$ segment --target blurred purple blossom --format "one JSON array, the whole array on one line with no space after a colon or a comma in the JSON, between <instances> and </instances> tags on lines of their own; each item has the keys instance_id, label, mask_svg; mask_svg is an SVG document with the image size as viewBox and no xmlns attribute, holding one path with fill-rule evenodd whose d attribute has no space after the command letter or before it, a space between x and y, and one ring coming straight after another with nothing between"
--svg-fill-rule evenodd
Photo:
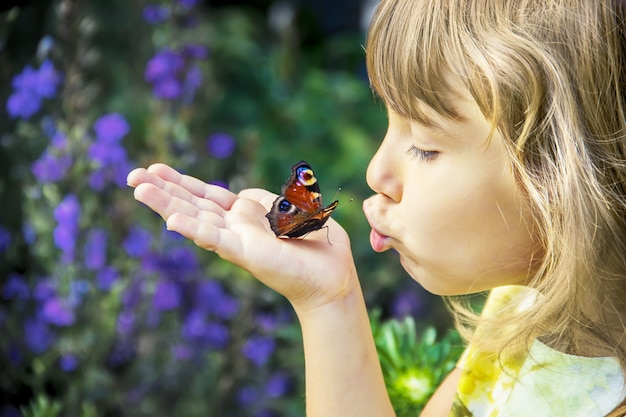
<instances>
[{"instance_id":1,"label":"blurred purple blossom","mask_svg":"<svg viewBox=\"0 0 626 417\"><path fill-rule=\"evenodd\" d=\"M238 391L237 396L237 401L239 405L245 408L255 403L259 400L260 395L259 394L259 388L249 385L243 387Z\"/></svg>"},{"instance_id":2,"label":"blurred purple blossom","mask_svg":"<svg viewBox=\"0 0 626 417\"><path fill-rule=\"evenodd\" d=\"M121 297L122 304L125 309L132 309L138 305L141 300L143 296L143 290L144 284L142 279L138 279L136 278L127 286L122 294L122 299Z\"/></svg>"},{"instance_id":3,"label":"blurred purple blossom","mask_svg":"<svg viewBox=\"0 0 626 417\"><path fill-rule=\"evenodd\" d=\"M206 59L209 55L209 49L207 46L200 44L188 44L183 47L183 53L185 56L200 60Z\"/></svg>"},{"instance_id":4,"label":"blurred purple blossom","mask_svg":"<svg viewBox=\"0 0 626 417\"><path fill-rule=\"evenodd\" d=\"M56 155L47 151L46 151L33 163L32 172L35 177L39 182L44 184L57 182L65 177L68 170L72 165L72 158L68 155Z\"/></svg>"},{"instance_id":5,"label":"blurred purple blossom","mask_svg":"<svg viewBox=\"0 0 626 417\"><path fill-rule=\"evenodd\" d=\"M188 278L192 275L198 272L200 265L195 252L190 247L178 246L167 250L162 253L151 253L144 257L143 268L147 271L158 272L165 276L173 278Z\"/></svg>"},{"instance_id":6,"label":"blurred purple blossom","mask_svg":"<svg viewBox=\"0 0 626 417\"><path fill-rule=\"evenodd\" d=\"M8 230L1 226L0 227L0 253L5 252L8 248L11 242L11 234Z\"/></svg>"},{"instance_id":7,"label":"blurred purple blossom","mask_svg":"<svg viewBox=\"0 0 626 417\"><path fill-rule=\"evenodd\" d=\"M15 299L18 300L25 300L29 298L30 289L28 284L24 278L20 275L16 274L10 274L8 278L4 284L2 290L2 295L4 299L9 300Z\"/></svg>"},{"instance_id":8,"label":"blurred purple blossom","mask_svg":"<svg viewBox=\"0 0 626 417\"><path fill-rule=\"evenodd\" d=\"M225 320L233 318L239 312L239 301L225 292L219 281L213 280L208 281L203 281L199 283L195 291L195 301L197 308L207 312L217 318Z\"/></svg>"},{"instance_id":9,"label":"blurred purple blossom","mask_svg":"<svg viewBox=\"0 0 626 417\"><path fill-rule=\"evenodd\" d=\"M43 302L48 299L56 295L56 291L55 287L53 283L50 279L46 278L38 282L35 286L33 293L33 298L39 302Z\"/></svg>"},{"instance_id":10,"label":"blurred purple blossom","mask_svg":"<svg viewBox=\"0 0 626 417\"><path fill-rule=\"evenodd\" d=\"M96 278L97 284L99 289L104 291L108 291L111 289L115 282L117 282L120 276L119 271L115 267L111 266L106 266L99 271L98 272Z\"/></svg>"},{"instance_id":11,"label":"blurred purple blossom","mask_svg":"<svg viewBox=\"0 0 626 417\"><path fill-rule=\"evenodd\" d=\"M173 282L164 278L158 282L156 286L152 301L153 308L158 311L167 311L175 309L181 304L181 295L179 287Z\"/></svg>"},{"instance_id":12,"label":"blurred purple blossom","mask_svg":"<svg viewBox=\"0 0 626 417\"><path fill-rule=\"evenodd\" d=\"M265 387L265 391L268 397L273 398L277 398L282 397L288 393L290 388L291 382L289 375L285 372L279 371L271 375L271 377L267 381Z\"/></svg>"},{"instance_id":13,"label":"blurred purple blossom","mask_svg":"<svg viewBox=\"0 0 626 417\"><path fill-rule=\"evenodd\" d=\"M153 94L156 98L168 100L174 100L181 96L183 88L181 81L175 78L164 78L154 82L153 89Z\"/></svg>"},{"instance_id":14,"label":"blurred purple blossom","mask_svg":"<svg viewBox=\"0 0 626 417\"><path fill-rule=\"evenodd\" d=\"M84 259L85 267L90 270L97 270L104 267L106 263L107 245L107 231L101 228L95 228L90 231L87 237L87 240L84 247Z\"/></svg>"},{"instance_id":15,"label":"blurred purple blossom","mask_svg":"<svg viewBox=\"0 0 626 417\"><path fill-rule=\"evenodd\" d=\"M247 340L242 349L242 353L254 364L260 367L267 363L274 351L276 342L273 338L265 336L252 336Z\"/></svg>"},{"instance_id":16,"label":"blurred purple blossom","mask_svg":"<svg viewBox=\"0 0 626 417\"><path fill-rule=\"evenodd\" d=\"M133 226L130 230L127 236L123 242L123 248L130 257L140 258L148 254L151 244L153 238L151 233L148 230L138 226Z\"/></svg>"},{"instance_id":17,"label":"blurred purple blossom","mask_svg":"<svg viewBox=\"0 0 626 417\"><path fill-rule=\"evenodd\" d=\"M170 17L170 11L168 7L164 5L156 4L148 4L143 8L142 16L145 22L151 24L157 24L161 23L166 20Z\"/></svg>"},{"instance_id":18,"label":"blurred purple blossom","mask_svg":"<svg viewBox=\"0 0 626 417\"><path fill-rule=\"evenodd\" d=\"M189 313L185 319L182 330L182 335L185 340L196 342L199 342L210 347L220 349L226 346L229 340L229 333L228 329L224 324L216 322L208 321L206 315L201 311L195 310Z\"/></svg>"},{"instance_id":19,"label":"blurred purple blossom","mask_svg":"<svg viewBox=\"0 0 626 417\"><path fill-rule=\"evenodd\" d=\"M85 296L89 293L90 287L90 282L86 280L82 279L74 279L70 281L69 289L69 293L67 299L67 306L73 308L78 307L82 302Z\"/></svg>"},{"instance_id":20,"label":"blurred purple blossom","mask_svg":"<svg viewBox=\"0 0 626 417\"><path fill-rule=\"evenodd\" d=\"M133 330L135 325L135 314L132 310L128 309L123 309L118 315L116 328L118 333L125 336L130 334Z\"/></svg>"},{"instance_id":21,"label":"blurred purple blossom","mask_svg":"<svg viewBox=\"0 0 626 417\"><path fill-rule=\"evenodd\" d=\"M202 73L200 67L197 65L193 65L186 74L182 89L183 89L183 102L187 104L192 102L194 97L197 90L201 86L202 80Z\"/></svg>"},{"instance_id":22,"label":"blurred purple blossom","mask_svg":"<svg viewBox=\"0 0 626 417\"><path fill-rule=\"evenodd\" d=\"M67 263L73 261L76 241L79 230L79 223L81 212L80 204L75 194L68 194L59 204L55 209L53 214L57 224L53 232L53 236L56 247L62 250L62 260Z\"/></svg>"},{"instance_id":23,"label":"blurred purple blossom","mask_svg":"<svg viewBox=\"0 0 626 417\"><path fill-rule=\"evenodd\" d=\"M211 135L207 140L207 149L210 155L218 159L225 159L232 155L235 149L236 144L235 140L232 135L222 132L216 132Z\"/></svg>"},{"instance_id":24,"label":"blurred purple blossom","mask_svg":"<svg viewBox=\"0 0 626 417\"><path fill-rule=\"evenodd\" d=\"M108 113L98 118L94 123L93 128L96 134L98 141L109 143L115 142L119 142L123 137L127 135L130 130L130 126L124 117L119 113Z\"/></svg>"},{"instance_id":25,"label":"blurred purple blossom","mask_svg":"<svg viewBox=\"0 0 626 417\"><path fill-rule=\"evenodd\" d=\"M80 217L81 210L79 200L75 194L67 194L64 198L57 206L54 210L53 214L55 219L59 224L70 225L77 225Z\"/></svg>"},{"instance_id":26,"label":"blurred purple blossom","mask_svg":"<svg viewBox=\"0 0 626 417\"><path fill-rule=\"evenodd\" d=\"M16 91L8 98L6 106L7 111L12 118L21 118L27 120L35 114L41 109L41 100L33 94L27 91Z\"/></svg>"},{"instance_id":27,"label":"blurred purple blossom","mask_svg":"<svg viewBox=\"0 0 626 417\"><path fill-rule=\"evenodd\" d=\"M59 366L61 370L67 373L73 372L78 368L79 362L78 357L74 354L68 353L70 354L65 354L60 357L59 362Z\"/></svg>"},{"instance_id":28,"label":"blurred purple blossom","mask_svg":"<svg viewBox=\"0 0 626 417\"><path fill-rule=\"evenodd\" d=\"M92 189L96 191L100 191L105 188L108 184L112 183L121 188L126 187L126 176L133 166L128 159L127 151L120 141L127 135L130 130L130 126L124 117L118 113L109 113L100 117L94 124L94 131L96 134L96 141L92 143L87 152L89 159L94 162L96 166L89 179L89 184Z\"/></svg>"},{"instance_id":29,"label":"blurred purple blossom","mask_svg":"<svg viewBox=\"0 0 626 417\"><path fill-rule=\"evenodd\" d=\"M62 327L73 325L76 319L74 312L64 301L57 297L53 297L44 302L41 313L43 318L47 323Z\"/></svg>"},{"instance_id":30,"label":"blurred purple blossom","mask_svg":"<svg viewBox=\"0 0 626 417\"><path fill-rule=\"evenodd\" d=\"M24 326L25 344L30 351L35 354L40 354L46 351L52 344L54 340L54 336L48 327L46 323L32 318L25 321Z\"/></svg>"},{"instance_id":31,"label":"blurred purple blossom","mask_svg":"<svg viewBox=\"0 0 626 417\"><path fill-rule=\"evenodd\" d=\"M7 101L6 106L9 115L13 118L19 118L28 119L40 110L42 99L48 99L52 98L56 95L58 87L62 79L61 75L55 68L50 60L44 60L37 71L32 66L26 66L21 73L17 74L12 80L12 84L14 91Z\"/></svg>"},{"instance_id":32,"label":"blurred purple blossom","mask_svg":"<svg viewBox=\"0 0 626 417\"><path fill-rule=\"evenodd\" d=\"M178 0L178 3L184 7L186 8L190 8L195 7L198 3L199 5L200 0Z\"/></svg>"}]
</instances>

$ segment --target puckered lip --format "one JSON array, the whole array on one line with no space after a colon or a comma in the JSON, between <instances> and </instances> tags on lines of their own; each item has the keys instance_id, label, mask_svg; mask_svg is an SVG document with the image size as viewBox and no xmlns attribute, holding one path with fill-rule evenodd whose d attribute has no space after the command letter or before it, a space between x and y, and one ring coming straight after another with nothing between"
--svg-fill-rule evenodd
<instances>
[{"instance_id":1,"label":"puckered lip","mask_svg":"<svg viewBox=\"0 0 626 417\"><path fill-rule=\"evenodd\" d=\"M374 251L378 252L382 252L391 248L391 237L390 237L379 230L372 218L372 215L368 213L367 206L364 204L363 210L366 218L371 228L370 239L370 243Z\"/></svg>"}]
</instances>

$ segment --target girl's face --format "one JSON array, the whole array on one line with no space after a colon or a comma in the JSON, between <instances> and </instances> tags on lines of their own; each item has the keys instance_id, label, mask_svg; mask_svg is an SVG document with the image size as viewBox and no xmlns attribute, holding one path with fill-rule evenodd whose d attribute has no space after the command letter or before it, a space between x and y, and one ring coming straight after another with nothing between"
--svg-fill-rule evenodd
<instances>
[{"instance_id":1,"label":"girl's face","mask_svg":"<svg viewBox=\"0 0 626 417\"><path fill-rule=\"evenodd\" d=\"M370 237L372 248L378 252L393 248L399 255L401 263L408 273L426 289L436 294L451 295L478 292L501 285L524 284L533 270L534 261L539 261L541 251L533 230L533 222L528 205L513 175L508 156L500 135L496 132L489 138L491 124L486 120L473 100L466 99L459 103L461 117L453 121L442 118L435 113L427 113L433 122L427 126L400 116L389 110L388 132L368 168L367 183L377 193L363 203L364 211L372 229Z\"/></svg>"}]
</instances>

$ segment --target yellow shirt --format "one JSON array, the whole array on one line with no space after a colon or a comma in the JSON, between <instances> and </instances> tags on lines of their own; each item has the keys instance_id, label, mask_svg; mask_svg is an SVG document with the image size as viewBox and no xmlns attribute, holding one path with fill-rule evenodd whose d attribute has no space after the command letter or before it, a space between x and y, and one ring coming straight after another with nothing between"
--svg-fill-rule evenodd
<instances>
[{"instance_id":1,"label":"yellow shirt","mask_svg":"<svg viewBox=\"0 0 626 417\"><path fill-rule=\"evenodd\" d=\"M501 365L501 359L498 355L482 353L470 345L459 362L462 373L450 417L599 417L604 416L619 404L626 394L624 375L617 359L610 357L589 358L570 355L555 350L536 340L527 353L505 358L505 370ZM511 286L492 290L484 311L495 311L512 297L528 292L529 304L535 299L531 289Z\"/></svg>"}]
</instances>

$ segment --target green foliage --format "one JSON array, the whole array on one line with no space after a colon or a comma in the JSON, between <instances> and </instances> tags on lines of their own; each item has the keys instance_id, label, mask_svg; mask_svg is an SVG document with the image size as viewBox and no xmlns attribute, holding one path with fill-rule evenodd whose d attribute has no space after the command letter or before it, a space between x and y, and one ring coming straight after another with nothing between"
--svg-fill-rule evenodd
<instances>
[{"instance_id":1,"label":"green foliage","mask_svg":"<svg viewBox=\"0 0 626 417\"><path fill-rule=\"evenodd\" d=\"M460 337L455 331L450 331L437 340L437 330L432 326L420 327L418 336L418 327L413 317L406 317L403 321L393 320L381 322L379 312L375 311L372 315L372 325L375 341L387 388L393 405L398 417L407 417L417 415L438 386L449 372L453 369L463 349Z\"/></svg>"},{"instance_id":2,"label":"green foliage","mask_svg":"<svg viewBox=\"0 0 626 417\"><path fill-rule=\"evenodd\" d=\"M28 408L22 408L22 413L23 417L58 417L62 408L60 403L50 400L44 396L40 396L31 402Z\"/></svg>"}]
</instances>

